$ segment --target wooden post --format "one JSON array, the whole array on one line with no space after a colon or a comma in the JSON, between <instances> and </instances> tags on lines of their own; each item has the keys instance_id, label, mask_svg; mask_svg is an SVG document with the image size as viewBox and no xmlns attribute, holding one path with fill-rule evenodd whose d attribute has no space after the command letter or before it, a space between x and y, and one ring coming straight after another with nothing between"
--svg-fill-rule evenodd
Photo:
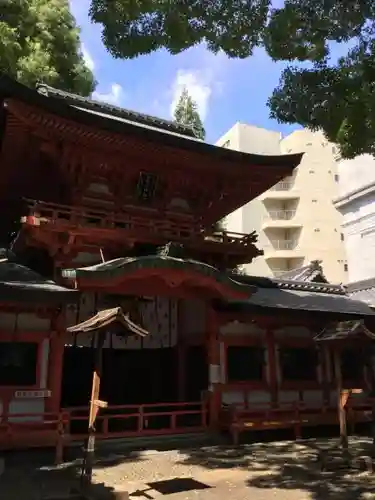
<instances>
[{"instance_id":1,"label":"wooden post","mask_svg":"<svg viewBox=\"0 0 375 500\"><path fill-rule=\"evenodd\" d=\"M268 372L268 381L270 389L271 395L271 400L273 407L277 406L278 400L278 392L277 369L277 362L275 342L274 334L272 330L268 327L266 331L267 358L268 364L267 368Z\"/></svg>"},{"instance_id":2,"label":"wooden post","mask_svg":"<svg viewBox=\"0 0 375 500\"><path fill-rule=\"evenodd\" d=\"M367 372L368 376L369 394L371 399L372 419L371 429L372 439L371 455L372 459L375 459L375 343L373 340L366 351L367 354L366 358Z\"/></svg>"},{"instance_id":3,"label":"wooden post","mask_svg":"<svg viewBox=\"0 0 375 500\"><path fill-rule=\"evenodd\" d=\"M88 427L88 436L84 452L84 458L81 475L81 488L83 493L91 486L93 466L95 450L95 424L98 411L100 407L106 407L107 403L99 401L100 386L102 371L102 351L106 335L105 332L97 332L97 342L95 352L94 368L92 386Z\"/></svg>"},{"instance_id":4,"label":"wooden post","mask_svg":"<svg viewBox=\"0 0 375 500\"><path fill-rule=\"evenodd\" d=\"M178 358L178 400L183 403L186 399L186 359L187 349L180 339L177 346Z\"/></svg>"},{"instance_id":5,"label":"wooden post","mask_svg":"<svg viewBox=\"0 0 375 500\"><path fill-rule=\"evenodd\" d=\"M212 430L216 429L218 424L219 418L221 399L221 394L219 389L221 369L220 368L220 356L219 333L219 327L217 319L217 314L209 304L207 310L207 346L208 352L209 374L208 400L209 420L209 425Z\"/></svg>"},{"instance_id":6,"label":"wooden post","mask_svg":"<svg viewBox=\"0 0 375 500\"><path fill-rule=\"evenodd\" d=\"M334 368L337 391L337 404L338 414L340 429L340 444L345 454L349 453L348 452L348 445L347 422L345 406L347 399L346 394L343 390L342 376L341 367L341 357L339 351L335 348L333 353L334 359Z\"/></svg>"}]
</instances>

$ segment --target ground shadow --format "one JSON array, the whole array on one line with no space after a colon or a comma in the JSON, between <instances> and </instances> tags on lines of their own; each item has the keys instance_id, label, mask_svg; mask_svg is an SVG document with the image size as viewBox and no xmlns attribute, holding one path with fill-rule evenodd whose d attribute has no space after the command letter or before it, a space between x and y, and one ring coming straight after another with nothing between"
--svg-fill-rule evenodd
<instances>
[{"instance_id":1,"label":"ground shadow","mask_svg":"<svg viewBox=\"0 0 375 500\"><path fill-rule=\"evenodd\" d=\"M5 462L4 472L0 479L1 500L42 500L50 498L61 499L68 496L69 491L79 489L82 461L82 453L77 450L71 452L69 461L57 466L53 465L54 455L50 450L32 450L27 452L9 452L3 454ZM106 451L101 453L100 449L96 455L94 474L96 469L114 467L123 463L141 461L142 459L137 452L116 454L110 454ZM112 488L102 484L93 484L93 495L105 499L111 500L114 496Z\"/></svg>"},{"instance_id":2,"label":"ground shadow","mask_svg":"<svg viewBox=\"0 0 375 500\"><path fill-rule=\"evenodd\" d=\"M197 480L204 479L200 474L200 470L229 469L245 471L241 481L251 489L262 489L299 490L309 493L313 500L331 499L336 500L359 500L366 498L375 492L375 475L352 473L345 471L323 473L317 459L319 450L335 446L338 441L337 437L305 439L297 442L287 438L291 436L279 433L254 434L252 442L237 446L229 444L215 444L197 441L195 447L191 440L182 443L166 442L158 444L148 444L120 447L116 444L116 450L110 446L98 450L96 456L95 470L98 474L98 480L104 480L109 484L118 472L115 468L121 464L141 462L140 467L146 476L142 482L147 486L132 493L130 497L143 496L149 490L147 479L151 480L152 474L148 472L150 467L160 467L163 460L167 460L166 475L164 479L168 480L168 475L179 475L181 471L173 471L174 464L187 467L182 475ZM5 472L0 481L1 500L41 500L76 486L80 470L82 452L78 449L70 449L69 454L69 461L58 467L53 467L53 453L33 452L22 454L7 454ZM358 436L350 439L351 451L357 455L368 454L368 448L371 443L369 438ZM109 499L115 498L109 486L95 485L93 489L103 494ZM162 480L160 475L156 481Z\"/></svg>"},{"instance_id":3,"label":"ground shadow","mask_svg":"<svg viewBox=\"0 0 375 500\"><path fill-rule=\"evenodd\" d=\"M318 500L328 499L337 500L359 500L375 494L375 474L361 473L354 471L336 469L330 472L322 472L318 457L321 450L337 447L338 442L337 438L315 438L298 441L288 441L262 442L246 444L236 447L231 445L206 447L189 451L181 460L181 464L202 466L208 469L229 469L234 468L248 471L247 486L252 488L267 489L301 490L310 494L311 499ZM368 455L371 439L361 436L355 436L350 439L350 449L354 456Z\"/></svg>"},{"instance_id":4,"label":"ground shadow","mask_svg":"<svg viewBox=\"0 0 375 500\"><path fill-rule=\"evenodd\" d=\"M367 473L362 473L352 470L335 468L329 472L322 472L320 464L317 460L317 452L328 445L333 446L333 442L314 440L305 442L278 444L273 451L263 446L259 446L252 450L248 466L251 472L247 482L248 486L263 489L275 488L287 490L291 489L310 492L311 499L318 500L328 499L337 500L357 500L368 497L367 495L374 494L375 488L375 475ZM351 439L351 451L356 455L368 454L370 439L358 437ZM267 474L259 474L258 470L267 470Z\"/></svg>"}]
</instances>

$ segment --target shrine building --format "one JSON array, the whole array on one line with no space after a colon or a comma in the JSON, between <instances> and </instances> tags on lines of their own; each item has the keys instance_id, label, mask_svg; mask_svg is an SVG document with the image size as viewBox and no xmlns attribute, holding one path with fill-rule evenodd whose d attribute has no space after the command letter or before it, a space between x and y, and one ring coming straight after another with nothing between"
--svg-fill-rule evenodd
<instances>
[{"instance_id":1,"label":"shrine building","mask_svg":"<svg viewBox=\"0 0 375 500\"><path fill-rule=\"evenodd\" d=\"M256 245L256 235L229 232L218 228L218 222L292 173L299 164L302 154L271 156L247 154L206 144L196 138L190 129L174 123L72 95L43 85L31 90L5 76L0 76L0 203L2 218L0 245L7 249L0 263L0 448L67 445L86 436L96 329L105 328L100 399L108 402L108 407L99 411L97 433L100 439L222 431L230 431L237 440L239 431L282 427L296 431L296 427L338 423L332 361L335 344L314 342L321 331L345 321L362 321L372 327L375 312L364 303L349 298L342 286L329 284L317 270L302 269L299 275L275 279L242 275L237 269L263 253ZM339 345L344 383L366 389L362 353L350 339ZM245 420L238 409L248 412Z\"/></svg>"}]
</instances>

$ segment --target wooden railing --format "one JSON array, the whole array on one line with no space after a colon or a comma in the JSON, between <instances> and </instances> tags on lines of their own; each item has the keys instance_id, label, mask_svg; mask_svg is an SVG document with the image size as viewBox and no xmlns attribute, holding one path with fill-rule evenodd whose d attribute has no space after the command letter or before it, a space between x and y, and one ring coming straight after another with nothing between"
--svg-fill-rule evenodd
<instances>
[{"instance_id":1,"label":"wooden railing","mask_svg":"<svg viewBox=\"0 0 375 500\"><path fill-rule=\"evenodd\" d=\"M100 411L97 417L96 432L97 439L119 438L143 436L152 436L202 431L207 428L207 409L205 404L200 402L167 403L136 405L114 405ZM81 440L87 435L88 407L65 408L64 413L68 414L68 425L67 432L72 440Z\"/></svg>"},{"instance_id":2,"label":"wooden railing","mask_svg":"<svg viewBox=\"0 0 375 500\"><path fill-rule=\"evenodd\" d=\"M270 403L249 405L241 404L234 404L222 409L220 420L222 428L229 431L235 444L238 444L240 435L243 432L251 430L272 429L292 429L296 439L301 437L302 427L327 424L338 424L338 414L336 408L323 405L318 407L312 407L300 402L294 402L290 403L280 403L276 406L272 406ZM368 420L368 415L371 409L371 399L365 399L348 407L347 418L353 432L355 424L361 422Z\"/></svg>"},{"instance_id":3,"label":"wooden railing","mask_svg":"<svg viewBox=\"0 0 375 500\"><path fill-rule=\"evenodd\" d=\"M253 237L243 233L224 231L208 231L186 219L166 214L161 217L156 216L144 217L131 214L110 212L102 209L90 209L65 205L27 200L29 207L29 214L21 218L21 223L37 226L48 225L53 229L65 228L72 225L75 229L103 229L107 230L114 229L122 230L134 235L142 233L151 237L159 239L178 241L188 241L194 239L214 243L247 246L253 242Z\"/></svg>"},{"instance_id":4,"label":"wooden railing","mask_svg":"<svg viewBox=\"0 0 375 500\"><path fill-rule=\"evenodd\" d=\"M202 432L206 430L208 425L206 404L202 402L182 402L178 403L169 403L138 405L116 405L100 411L97 418L96 435L97 439L103 439L181 434L192 432ZM36 447L54 447L56 451L56 463L62 463L65 446L74 441L83 441L87 436L89 407L74 407L55 413L20 413L0 416L0 450L25 449Z\"/></svg>"},{"instance_id":5,"label":"wooden railing","mask_svg":"<svg viewBox=\"0 0 375 500\"><path fill-rule=\"evenodd\" d=\"M55 413L46 412L40 413L15 413L0 416L0 450L23 449L45 447L54 447L56 464L63 462L63 453L67 438L66 431L69 421L69 414L63 411Z\"/></svg>"}]
</instances>

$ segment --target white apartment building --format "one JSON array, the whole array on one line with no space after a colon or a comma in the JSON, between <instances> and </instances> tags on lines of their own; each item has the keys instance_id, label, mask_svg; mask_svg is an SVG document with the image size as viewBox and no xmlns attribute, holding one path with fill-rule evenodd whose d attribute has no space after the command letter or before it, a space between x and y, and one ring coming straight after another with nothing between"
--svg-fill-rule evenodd
<instances>
[{"instance_id":1,"label":"white apartment building","mask_svg":"<svg viewBox=\"0 0 375 500\"><path fill-rule=\"evenodd\" d=\"M343 216L342 229L345 236L345 243L349 269L348 280L348 291L352 296L375 306L375 181L375 157L365 154L350 160L341 161L338 166L340 178L338 197L334 201L334 205Z\"/></svg>"},{"instance_id":2,"label":"white apartment building","mask_svg":"<svg viewBox=\"0 0 375 500\"><path fill-rule=\"evenodd\" d=\"M302 162L292 177L285 179L257 198L228 216L226 223L227 230L248 233L255 230L259 234L258 246L264 250L264 256L256 258L252 263L244 266L248 274L267 276L277 276L306 265L313 261L320 260L327 280L332 283L347 283L348 268L345 255L344 236L341 229L342 216L333 205L332 200L338 196L339 178L336 147L327 141L321 132L312 132L308 130L298 130L283 138L280 133L237 122L232 128L217 141L217 145L245 152L259 154L272 154L305 152Z\"/></svg>"}]
</instances>

